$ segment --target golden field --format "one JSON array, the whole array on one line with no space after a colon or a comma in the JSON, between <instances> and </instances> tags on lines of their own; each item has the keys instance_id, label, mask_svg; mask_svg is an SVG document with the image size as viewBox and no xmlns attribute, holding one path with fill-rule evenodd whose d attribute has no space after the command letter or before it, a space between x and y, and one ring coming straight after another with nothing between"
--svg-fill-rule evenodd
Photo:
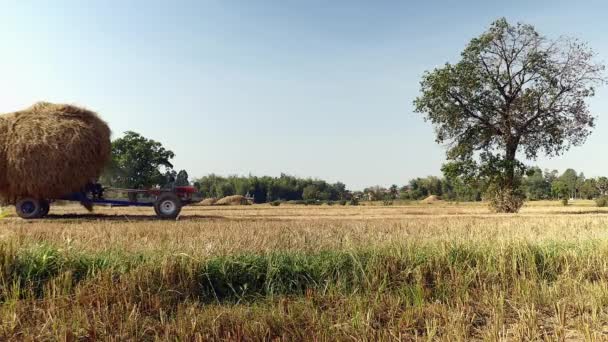
<instances>
[{"instance_id":1,"label":"golden field","mask_svg":"<svg viewBox=\"0 0 608 342\"><path fill-rule=\"evenodd\" d=\"M576 201L566 208L555 202L531 202L517 215L490 214L486 206L478 203L452 203L340 206L259 205L226 207L185 206L178 221L156 221L150 208L100 208L92 215L76 206L54 206L48 219L27 221L12 217L0 218L1 306L0 340L439 340L608 340L608 208L596 208L591 201Z\"/></svg>"}]
</instances>

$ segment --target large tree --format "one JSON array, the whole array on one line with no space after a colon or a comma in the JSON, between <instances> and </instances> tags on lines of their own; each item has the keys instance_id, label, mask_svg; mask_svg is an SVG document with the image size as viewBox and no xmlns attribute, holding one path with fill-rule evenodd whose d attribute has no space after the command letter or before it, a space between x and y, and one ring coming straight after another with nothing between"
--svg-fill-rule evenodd
<instances>
[{"instance_id":1,"label":"large tree","mask_svg":"<svg viewBox=\"0 0 608 342\"><path fill-rule=\"evenodd\" d=\"M125 133L123 137L117 139L112 142L112 159L110 165L104 174L102 181L108 185L129 188L142 188L164 184L166 181L163 174L160 169L163 168L170 170L173 166L170 161L174 156L173 152L164 148L161 143L144 137L137 133L129 131Z\"/></svg>"},{"instance_id":2,"label":"large tree","mask_svg":"<svg viewBox=\"0 0 608 342\"><path fill-rule=\"evenodd\" d=\"M421 94L415 101L416 112L424 113L426 119L435 125L437 143L448 143L447 159L467 166L476 157L480 159L478 170L488 178L502 201L511 201L516 193L524 168L518 160L518 154L534 161L539 154L550 156L560 155L574 145L582 144L594 126L594 117L590 112L586 100L594 95L594 86L604 82L603 65L594 61L595 54L587 45L575 39L563 38L551 40L539 34L531 25L521 24L511 25L503 18L493 23L488 31L473 39L461 54L461 60L455 64L447 64L430 72L426 72L421 82ZM510 212L518 211L522 201L514 205L499 205L498 210Z\"/></svg>"}]
</instances>

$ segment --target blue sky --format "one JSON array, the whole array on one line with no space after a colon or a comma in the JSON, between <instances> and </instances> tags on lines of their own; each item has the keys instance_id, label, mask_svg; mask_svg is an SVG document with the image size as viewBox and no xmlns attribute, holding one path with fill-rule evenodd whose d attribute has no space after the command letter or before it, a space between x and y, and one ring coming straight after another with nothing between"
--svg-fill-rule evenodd
<instances>
[{"instance_id":1,"label":"blue sky","mask_svg":"<svg viewBox=\"0 0 608 342\"><path fill-rule=\"evenodd\" d=\"M444 148L435 144L432 127L413 111L412 101L417 95L421 73L449 61L454 63L469 40L484 31L497 17L530 23L547 36L569 35L588 41L604 62L608 58L607 21L608 4L601 1L345 1L228 1L0 1L0 112L15 111L40 100L74 103L96 110L110 125L116 137L129 129L161 142L176 153L175 167L187 169L193 177L210 173L233 174L278 175L282 172L343 182L355 190L371 185L404 184L414 176L438 175L445 158ZM590 104L598 118L596 130L584 146L573 149L562 157L535 162L545 169L573 167L589 176L608 175L608 163L602 157L608 143L608 92L601 88Z\"/></svg>"}]
</instances>

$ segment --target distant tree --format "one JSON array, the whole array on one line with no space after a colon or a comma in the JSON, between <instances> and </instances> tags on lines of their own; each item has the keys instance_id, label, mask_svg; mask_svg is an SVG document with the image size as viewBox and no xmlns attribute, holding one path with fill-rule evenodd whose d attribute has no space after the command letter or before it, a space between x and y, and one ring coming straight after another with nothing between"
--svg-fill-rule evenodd
<instances>
[{"instance_id":1,"label":"distant tree","mask_svg":"<svg viewBox=\"0 0 608 342\"><path fill-rule=\"evenodd\" d=\"M349 198L350 196L346 188L345 184L341 182L338 182L332 185L334 194L333 198L330 199L334 200L344 200Z\"/></svg>"},{"instance_id":2,"label":"distant tree","mask_svg":"<svg viewBox=\"0 0 608 342\"><path fill-rule=\"evenodd\" d=\"M365 195L364 199L369 200L375 201L382 200L385 198L385 194L387 193L387 189L383 187L376 185L377 186L372 186L364 189L363 191Z\"/></svg>"},{"instance_id":3,"label":"distant tree","mask_svg":"<svg viewBox=\"0 0 608 342\"><path fill-rule=\"evenodd\" d=\"M572 169L567 169L559 178L561 182L565 185L568 191L568 197L571 198L575 198L578 190L579 178L579 177L576 171Z\"/></svg>"},{"instance_id":4,"label":"distant tree","mask_svg":"<svg viewBox=\"0 0 608 342\"><path fill-rule=\"evenodd\" d=\"M415 100L416 111L425 114L426 119L432 122L436 129L438 143L449 143L448 159L457 163L470 163L478 155L476 172L496 186L489 187L499 194L495 198L507 205L495 203L495 208L508 212L517 212L521 206L523 194L518 191L525 167L516 159L519 152L529 159L535 159L540 152L552 157L568 150L570 146L583 144L594 126L594 120L585 101L594 95L594 86L604 82L603 65L594 62L594 52L580 41L564 38L550 40L542 36L530 25L521 24L511 25L504 18L494 22L488 31L471 41L462 54L462 58L456 65L448 64L424 75L421 84L421 96Z\"/></svg>"},{"instance_id":5,"label":"distant tree","mask_svg":"<svg viewBox=\"0 0 608 342\"><path fill-rule=\"evenodd\" d=\"M222 197L231 196L236 194L236 191L233 184L229 182L218 184L220 185L216 187L216 197L220 198Z\"/></svg>"},{"instance_id":6,"label":"distant tree","mask_svg":"<svg viewBox=\"0 0 608 342\"><path fill-rule=\"evenodd\" d=\"M590 178L591 179L586 179L581 183L579 185L579 192L580 198L590 200L596 198L600 196L600 193L597 187L597 183L596 179Z\"/></svg>"},{"instance_id":7,"label":"distant tree","mask_svg":"<svg viewBox=\"0 0 608 342\"><path fill-rule=\"evenodd\" d=\"M484 189L483 179L474 176L470 173L462 172L463 168L463 164L447 163L442 166L442 171L444 175L444 194L447 192L448 199L459 201L480 201L483 187Z\"/></svg>"},{"instance_id":8,"label":"distant tree","mask_svg":"<svg viewBox=\"0 0 608 342\"><path fill-rule=\"evenodd\" d=\"M311 184L311 185L306 186L303 190L303 194L302 196L304 200L315 200L319 199L320 195L320 191L316 185Z\"/></svg>"},{"instance_id":9,"label":"distant tree","mask_svg":"<svg viewBox=\"0 0 608 342\"><path fill-rule=\"evenodd\" d=\"M570 194L570 191L567 184L563 181L561 180L557 180L552 183L552 190L553 196L554 198L563 199L568 199Z\"/></svg>"},{"instance_id":10,"label":"distant tree","mask_svg":"<svg viewBox=\"0 0 608 342\"><path fill-rule=\"evenodd\" d=\"M527 171L527 177L524 177L523 184L528 200L536 200L547 199L551 197L551 183L545 178L541 169L537 167L535 167Z\"/></svg>"},{"instance_id":11,"label":"distant tree","mask_svg":"<svg viewBox=\"0 0 608 342\"><path fill-rule=\"evenodd\" d=\"M544 173L544 177L547 183L551 184L556 180L559 178L559 172L556 170L548 171L550 170L545 169Z\"/></svg>"},{"instance_id":12,"label":"distant tree","mask_svg":"<svg viewBox=\"0 0 608 342\"><path fill-rule=\"evenodd\" d=\"M394 184L389 187L389 191L391 199L396 199L398 197L399 193L399 189L397 185L395 184Z\"/></svg>"},{"instance_id":13,"label":"distant tree","mask_svg":"<svg viewBox=\"0 0 608 342\"><path fill-rule=\"evenodd\" d=\"M131 188L144 188L164 184L165 180L160 168L171 169L173 166L170 161L175 156L173 152L164 148L161 143L144 137L137 133L128 130L123 137L117 139L112 142L112 158L109 166L102 177L102 182L112 186Z\"/></svg>"},{"instance_id":14,"label":"distant tree","mask_svg":"<svg viewBox=\"0 0 608 342\"><path fill-rule=\"evenodd\" d=\"M599 177L596 182L596 186L600 195L604 196L608 194L608 178L606 177Z\"/></svg>"},{"instance_id":15,"label":"distant tree","mask_svg":"<svg viewBox=\"0 0 608 342\"><path fill-rule=\"evenodd\" d=\"M162 180L157 184L164 188L166 187L170 187L176 184L177 172L172 169L168 169L164 174L164 176Z\"/></svg>"}]
</instances>

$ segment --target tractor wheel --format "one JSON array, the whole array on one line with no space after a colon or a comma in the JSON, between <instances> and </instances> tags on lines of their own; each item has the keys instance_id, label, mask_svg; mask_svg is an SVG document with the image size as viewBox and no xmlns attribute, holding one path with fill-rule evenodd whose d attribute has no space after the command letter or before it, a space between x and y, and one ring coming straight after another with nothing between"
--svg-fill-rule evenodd
<instances>
[{"instance_id":1,"label":"tractor wheel","mask_svg":"<svg viewBox=\"0 0 608 342\"><path fill-rule=\"evenodd\" d=\"M43 208L42 201L36 199L30 198L24 198L19 200L16 204L16 211L18 216L24 219L36 219L42 217Z\"/></svg>"},{"instance_id":2,"label":"tractor wheel","mask_svg":"<svg viewBox=\"0 0 608 342\"><path fill-rule=\"evenodd\" d=\"M173 219L177 218L181 211L182 207L182 203L179 197L172 193L165 193L158 196L158 197L154 205L154 208L157 216L162 219Z\"/></svg>"}]
</instances>

